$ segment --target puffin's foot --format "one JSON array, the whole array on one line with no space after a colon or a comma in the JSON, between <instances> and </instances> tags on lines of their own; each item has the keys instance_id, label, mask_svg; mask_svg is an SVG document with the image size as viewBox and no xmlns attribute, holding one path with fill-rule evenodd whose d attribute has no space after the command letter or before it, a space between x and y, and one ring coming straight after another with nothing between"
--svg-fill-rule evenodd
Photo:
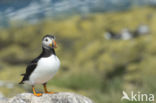
<instances>
[{"instance_id":1,"label":"puffin's foot","mask_svg":"<svg viewBox=\"0 0 156 103\"><path fill-rule=\"evenodd\" d=\"M41 94L43 93L35 93L34 95L38 97L43 95Z\"/></svg>"},{"instance_id":2,"label":"puffin's foot","mask_svg":"<svg viewBox=\"0 0 156 103\"><path fill-rule=\"evenodd\" d=\"M42 96L42 93L36 93L34 86L32 86L33 93L34 95L40 97L38 96Z\"/></svg>"},{"instance_id":3,"label":"puffin's foot","mask_svg":"<svg viewBox=\"0 0 156 103\"><path fill-rule=\"evenodd\" d=\"M56 92L48 92L46 85L46 84L47 83L43 84L45 93L50 94L54 94Z\"/></svg>"},{"instance_id":4,"label":"puffin's foot","mask_svg":"<svg viewBox=\"0 0 156 103\"><path fill-rule=\"evenodd\" d=\"M55 94L57 92L50 92L46 91L45 93L50 94Z\"/></svg>"}]
</instances>

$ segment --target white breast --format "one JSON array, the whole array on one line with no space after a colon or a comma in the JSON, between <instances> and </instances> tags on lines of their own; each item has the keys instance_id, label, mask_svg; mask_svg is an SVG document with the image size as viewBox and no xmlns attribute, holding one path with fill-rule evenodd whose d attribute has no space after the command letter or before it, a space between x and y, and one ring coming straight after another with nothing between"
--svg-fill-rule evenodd
<instances>
[{"instance_id":1,"label":"white breast","mask_svg":"<svg viewBox=\"0 0 156 103\"><path fill-rule=\"evenodd\" d=\"M55 75L58 70L60 66L60 62L57 56L53 55L52 55L49 57L42 58L38 61L38 65L37 66L30 76L28 83L32 85L37 84L41 84L45 83L49 80Z\"/></svg>"}]
</instances>

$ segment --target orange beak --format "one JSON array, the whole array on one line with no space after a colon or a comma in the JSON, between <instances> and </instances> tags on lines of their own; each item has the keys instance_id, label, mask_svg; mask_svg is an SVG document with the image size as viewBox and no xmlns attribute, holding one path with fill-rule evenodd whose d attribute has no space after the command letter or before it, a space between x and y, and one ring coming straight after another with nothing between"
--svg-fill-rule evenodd
<instances>
[{"instance_id":1,"label":"orange beak","mask_svg":"<svg viewBox=\"0 0 156 103\"><path fill-rule=\"evenodd\" d=\"M52 47L57 48L56 43L56 42L57 41L53 40Z\"/></svg>"},{"instance_id":2,"label":"orange beak","mask_svg":"<svg viewBox=\"0 0 156 103\"><path fill-rule=\"evenodd\" d=\"M56 41L54 39L51 44L48 45L53 48L57 48L56 43Z\"/></svg>"}]
</instances>

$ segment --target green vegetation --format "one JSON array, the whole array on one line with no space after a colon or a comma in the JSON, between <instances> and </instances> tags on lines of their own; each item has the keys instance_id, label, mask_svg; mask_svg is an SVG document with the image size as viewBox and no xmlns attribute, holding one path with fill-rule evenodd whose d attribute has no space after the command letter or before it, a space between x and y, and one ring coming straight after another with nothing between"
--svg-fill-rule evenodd
<instances>
[{"instance_id":1,"label":"green vegetation","mask_svg":"<svg viewBox=\"0 0 156 103\"><path fill-rule=\"evenodd\" d=\"M4 93L7 96L12 96L18 93L25 92L31 92L31 87L26 85L22 86L17 84L21 79L20 74L25 72L26 64L27 63L41 52L41 39L45 34L54 33L56 36L56 41L58 45L56 52L61 61L61 66L60 70L54 78L49 82L48 87L50 90L59 91L67 91L76 92L87 96L94 100L97 103L121 103L122 91L124 90L128 92L132 91L140 91L144 93L151 93L156 95L156 83L154 79L156 76L156 67L155 63L156 59L156 38L155 34L156 32L155 25L156 17L154 8L137 8L127 11L122 12L108 13L99 13L91 14L87 16L83 17L79 16L74 16L66 19L56 20L47 19L37 24L28 24L16 26L16 22L14 22L10 28L0 30L0 66L2 67L0 70L0 80L3 80L15 83L15 88L11 89L8 89L4 87L0 87L0 91ZM135 30L139 24L143 24L141 23L149 25L151 31L149 35L142 36L131 40L105 40L104 35L107 28L110 28L114 31L118 33L122 28L127 27L131 30ZM154 15L149 20L147 17L150 14ZM126 101L123 103L132 103ZM42 88L40 85L38 88Z\"/></svg>"}]
</instances>

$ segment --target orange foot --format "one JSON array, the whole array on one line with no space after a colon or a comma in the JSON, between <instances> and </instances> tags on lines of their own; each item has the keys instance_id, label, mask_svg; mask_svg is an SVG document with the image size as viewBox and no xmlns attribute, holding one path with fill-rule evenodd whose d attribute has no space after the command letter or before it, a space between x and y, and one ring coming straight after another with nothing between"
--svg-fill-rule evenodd
<instances>
[{"instance_id":1,"label":"orange foot","mask_svg":"<svg viewBox=\"0 0 156 103\"><path fill-rule=\"evenodd\" d=\"M57 92L50 92L46 91L45 93L50 94L55 94Z\"/></svg>"},{"instance_id":2,"label":"orange foot","mask_svg":"<svg viewBox=\"0 0 156 103\"><path fill-rule=\"evenodd\" d=\"M34 95L38 97L43 95L41 94L43 93L34 93Z\"/></svg>"}]
</instances>

